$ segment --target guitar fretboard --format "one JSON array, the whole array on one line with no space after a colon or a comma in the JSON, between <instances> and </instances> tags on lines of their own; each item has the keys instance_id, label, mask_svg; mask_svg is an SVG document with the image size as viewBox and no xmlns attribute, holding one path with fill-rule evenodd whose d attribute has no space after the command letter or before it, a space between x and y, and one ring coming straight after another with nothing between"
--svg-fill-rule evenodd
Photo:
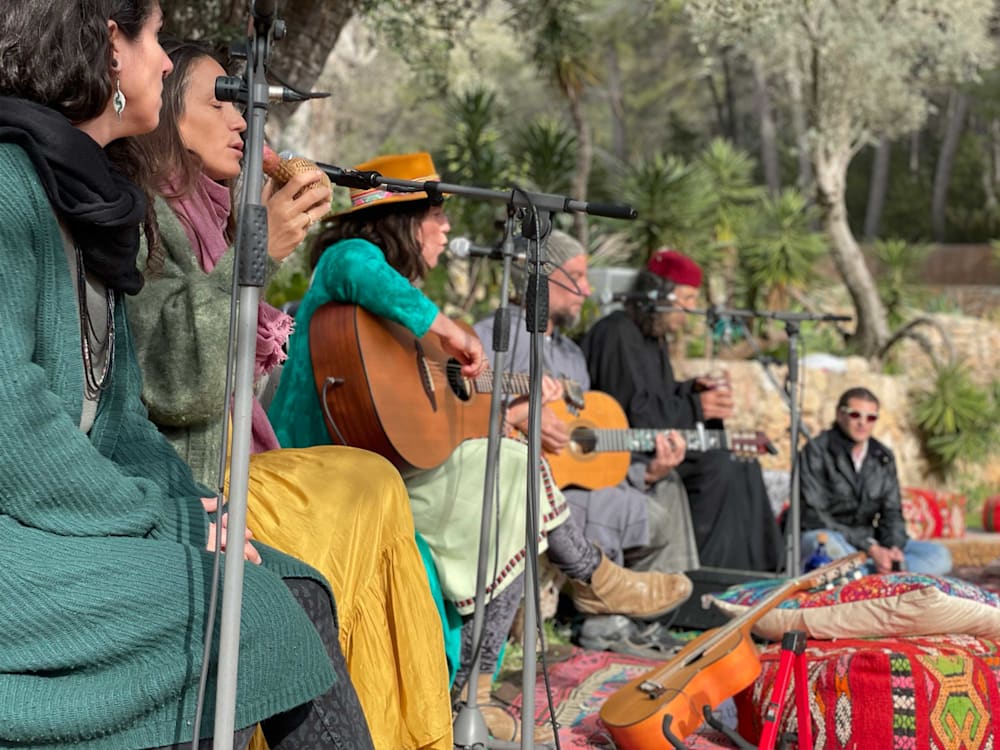
<instances>
[{"instance_id":1,"label":"guitar fretboard","mask_svg":"<svg viewBox=\"0 0 1000 750\"><path fill-rule=\"evenodd\" d=\"M528 373L504 373L501 380L501 390L507 394L528 394L530 389L530 377ZM488 393L492 391L494 380L494 374L492 370L487 369L473 380L475 391L479 393ZM556 378L569 393L573 389L580 389L574 381L564 378Z\"/></svg>"},{"instance_id":2,"label":"guitar fretboard","mask_svg":"<svg viewBox=\"0 0 1000 750\"><path fill-rule=\"evenodd\" d=\"M511 394L528 394L530 385L530 376L526 373L503 373L501 380L501 388L504 393ZM492 391L494 380L494 374L492 370L486 370L474 379L474 386L477 393L487 393Z\"/></svg>"},{"instance_id":3,"label":"guitar fretboard","mask_svg":"<svg viewBox=\"0 0 1000 750\"><path fill-rule=\"evenodd\" d=\"M593 444L592 452L640 452L649 453L655 451L655 439L658 434L666 435L673 430L631 428L629 429L600 429L574 430L573 439L579 443L582 439L586 440L592 436ZM704 451L717 449L726 450L730 448L729 437L724 430L691 430L676 430L684 439L690 451Z\"/></svg>"}]
</instances>

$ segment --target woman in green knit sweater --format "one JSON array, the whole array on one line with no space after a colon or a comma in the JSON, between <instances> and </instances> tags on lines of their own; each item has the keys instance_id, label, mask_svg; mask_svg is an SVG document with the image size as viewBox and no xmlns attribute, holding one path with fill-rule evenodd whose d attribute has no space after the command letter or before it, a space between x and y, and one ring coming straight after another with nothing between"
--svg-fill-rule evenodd
<instances>
[{"instance_id":1,"label":"woman in green knit sweater","mask_svg":"<svg viewBox=\"0 0 1000 750\"><path fill-rule=\"evenodd\" d=\"M208 494L151 423L140 400L141 382L121 299L140 290L143 279L136 266L140 223L150 215L146 196L126 175L137 177L127 138L153 129L158 122L162 81L173 67L156 39L163 16L155 0L6 0L0 19L0 246L0 326L4 355L0 360L0 399L4 427L0 436L0 748L119 750L189 747L191 741L211 577L210 524L202 499ZM233 547L255 563L246 568L235 722L238 748L261 721L276 747L370 747L370 739L338 651L330 598L315 571L285 555L248 544ZM211 734L214 681L210 679L201 736Z\"/></svg>"}]
</instances>

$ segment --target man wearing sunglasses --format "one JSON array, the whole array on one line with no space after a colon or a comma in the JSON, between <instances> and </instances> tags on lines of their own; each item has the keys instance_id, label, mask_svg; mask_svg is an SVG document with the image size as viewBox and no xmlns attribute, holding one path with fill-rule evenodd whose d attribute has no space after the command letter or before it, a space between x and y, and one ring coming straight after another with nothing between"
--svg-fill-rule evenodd
<instances>
[{"instance_id":1,"label":"man wearing sunglasses","mask_svg":"<svg viewBox=\"0 0 1000 750\"><path fill-rule=\"evenodd\" d=\"M801 557L803 563L815 552L819 533L827 534L827 553L835 559L859 550L867 551L871 558L870 567L881 574L896 569L940 575L948 573L952 567L948 548L933 542L908 539L902 512L899 484L893 453L871 435L879 417L879 402L874 393L864 387L853 387L839 397L834 426L805 445L800 454L802 520Z\"/></svg>"}]
</instances>

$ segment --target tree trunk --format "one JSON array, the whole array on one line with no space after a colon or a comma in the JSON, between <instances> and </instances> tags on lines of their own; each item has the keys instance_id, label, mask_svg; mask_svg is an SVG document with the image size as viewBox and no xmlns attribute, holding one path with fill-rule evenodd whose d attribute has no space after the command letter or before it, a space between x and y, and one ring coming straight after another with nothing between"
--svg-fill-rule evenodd
<instances>
[{"instance_id":1,"label":"tree trunk","mask_svg":"<svg viewBox=\"0 0 1000 750\"><path fill-rule=\"evenodd\" d=\"M968 95L959 91L951 91L947 113L946 128L936 166L932 194L931 220L934 239L941 243L945 238L947 195L954 162L963 129L968 108Z\"/></svg>"},{"instance_id":2,"label":"tree trunk","mask_svg":"<svg viewBox=\"0 0 1000 750\"><path fill-rule=\"evenodd\" d=\"M891 153L891 143L888 138L882 136L875 148L864 227L864 238L866 242L874 241L878 234L881 216L884 206L887 191L890 159Z\"/></svg>"},{"instance_id":3,"label":"tree trunk","mask_svg":"<svg viewBox=\"0 0 1000 750\"><path fill-rule=\"evenodd\" d=\"M992 118L986 128L986 132L983 139L985 143L983 160L986 167L981 171L980 176L985 198L984 206L988 214L993 215L1000 204L996 193L997 177L997 153L998 119Z\"/></svg>"},{"instance_id":4,"label":"tree trunk","mask_svg":"<svg viewBox=\"0 0 1000 750\"><path fill-rule=\"evenodd\" d=\"M760 138L761 160L766 185L770 195L775 197L781 190L776 141L776 130L767 85L767 78L762 66L758 60L754 60L752 64L755 85L754 96L755 105L760 125Z\"/></svg>"},{"instance_id":5,"label":"tree trunk","mask_svg":"<svg viewBox=\"0 0 1000 750\"><path fill-rule=\"evenodd\" d=\"M278 78L296 89L308 92L318 79L343 27L361 7L361 0L346 0L335 2L326 2L322 0L290 0L278 4L277 17L285 22L286 36L272 45L269 63L273 84ZM180 38L224 39L224 35L234 29L238 30L230 41L244 41L250 18L245 0L223 0L216 5L205 5L196 9L187 0L162 0L161 5L169 30ZM268 118L280 130L296 110L298 105L282 104L270 108Z\"/></svg>"},{"instance_id":6,"label":"tree trunk","mask_svg":"<svg viewBox=\"0 0 1000 750\"><path fill-rule=\"evenodd\" d=\"M786 74L790 101L792 128L794 134L798 160L798 174L797 187L804 192L808 192L813 181L811 151L808 141L806 119L800 76L794 61L790 61Z\"/></svg>"},{"instance_id":7,"label":"tree trunk","mask_svg":"<svg viewBox=\"0 0 1000 750\"><path fill-rule=\"evenodd\" d=\"M583 108L582 91L572 90L565 92L569 102L570 112L577 138L577 146L576 163L571 184L571 197L580 200L586 200L593 155L593 150L590 129ZM578 212L573 215L574 234L584 248L588 247L589 234L587 220L584 214Z\"/></svg>"},{"instance_id":8,"label":"tree trunk","mask_svg":"<svg viewBox=\"0 0 1000 750\"><path fill-rule=\"evenodd\" d=\"M612 135L612 151L616 159L624 164L628 161L627 142L627 129L620 62L616 43L612 38L607 45L607 86Z\"/></svg>"},{"instance_id":9,"label":"tree trunk","mask_svg":"<svg viewBox=\"0 0 1000 750\"><path fill-rule=\"evenodd\" d=\"M280 4L280 17L286 21L287 33L284 39L274 45L270 69L274 75L298 90L310 91L320 76L327 60L342 30L361 5L357 0L347 0L343 2L317 2L313 0L290 0L284 4ZM269 117L274 119L279 129L285 125L299 106L286 104L272 108Z\"/></svg>"},{"instance_id":10,"label":"tree trunk","mask_svg":"<svg viewBox=\"0 0 1000 750\"><path fill-rule=\"evenodd\" d=\"M719 136L726 137L726 123L723 103L719 96L713 75L710 72L705 75L705 80L708 86L712 99L715 112Z\"/></svg>"},{"instance_id":11,"label":"tree trunk","mask_svg":"<svg viewBox=\"0 0 1000 750\"><path fill-rule=\"evenodd\" d=\"M921 132L919 129L912 132L910 138L909 159L908 164L910 173L915 176L918 173L920 164L920 140Z\"/></svg>"},{"instance_id":12,"label":"tree trunk","mask_svg":"<svg viewBox=\"0 0 1000 750\"><path fill-rule=\"evenodd\" d=\"M822 212L824 225L830 240L833 259L853 301L856 313L856 328L851 338L864 356L874 356L889 337L887 316L870 270L848 224L845 198L846 176L849 159L849 148L845 147L815 154L815 171L818 203Z\"/></svg>"},{"instance_id":13,"label":"tree trunk","mask_svg":"<svg viewBox=\"0 0 1000 750\"><path fill-rule=\"evenodd\" d=\"M739 146L740 140L738 137L736 122L736 110L735 97L732 73L730 69L730 54L728 49L724 49L721 54L723 77L724 75L724 88L726 99L726 134L729 140Z\"/></svg>"}]
</instances>

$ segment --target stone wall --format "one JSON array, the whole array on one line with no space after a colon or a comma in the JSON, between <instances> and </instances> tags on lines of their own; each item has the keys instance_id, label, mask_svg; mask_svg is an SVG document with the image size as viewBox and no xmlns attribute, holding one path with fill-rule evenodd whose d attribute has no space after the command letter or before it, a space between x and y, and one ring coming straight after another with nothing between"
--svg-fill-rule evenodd
<instances>
[{"instance_id":1,"label":"stone wall","mask_svg":"<svg viewBox=\"0 0 1000 750\"><path fill-rule=\"evenodd\" d=\"M881 417L874 434L895 452L903 485L945 488L940 480L929 476L915 431L910 407L911 393L930 387L933 376L932 360L914 343L907 341L899 344L898 359L902 373L893 375L874 370L868 360L858 357L839 358L810 355L798 372L802 389L801 418L806 429L814 435L832 425L838 396L849 387L864 385L878 395L881 402ZM721 366L730 372L738 412L727 423L727 428L763 430L779 450L778 456L765 456L761 462L764 468L787 470L790 466L789 413L780 393L757 362L744 360L710 362L702 359L674 360L678 377L691 377ZM958 315L936 314L929 317L941 326L951 341L957 360L966 363L973 378L979 385L986 385L1000 376L1000 326L988 320ZM998 457L978 467L967 467L963 473L974 477L978 471L980 482L995 484L1000 492L1000 461ZM934 329L924 328L937 353L945 356L940 336ZM772 366L770 370L779 385L783 387L788 369L783 366Z\"/></svg>"}]
</instances>

